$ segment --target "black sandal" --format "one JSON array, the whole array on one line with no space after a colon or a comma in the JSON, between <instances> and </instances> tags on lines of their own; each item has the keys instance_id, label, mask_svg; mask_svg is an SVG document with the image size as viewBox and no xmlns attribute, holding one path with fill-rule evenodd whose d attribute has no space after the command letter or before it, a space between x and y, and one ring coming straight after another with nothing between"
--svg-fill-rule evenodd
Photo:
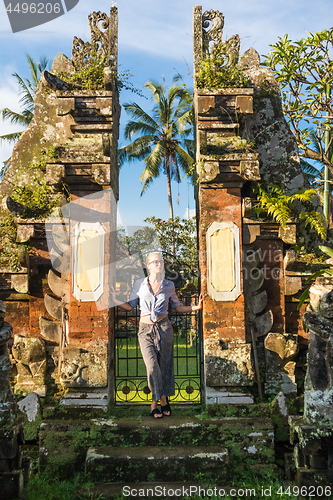
<instances>
[{"instance_id":1,"label":"black sandal","mask_svg":"<svg viewBox=\"0 0 333 500\"><path fill-rule=\"evenodd\" d=\"M163 417L163 415L161 411L157 408L156 408L150 412L150 416L155 419L158 419ZM162 417L157 417L154 415L162 415Z\"/></svg>"},{"instance_id":2,"label":"black sandal","mask_svg":"<svg viewBox=\"0 0 333 500\"><path fill-rule=\"evenodd\" d=\"M162 415L166 417L171 416L171 409L167 396L166 399L167 404L164 406L161 405L161 409ZM166 414L166 412L169 412L169 414Z\"/></svg>"}]
</instances>

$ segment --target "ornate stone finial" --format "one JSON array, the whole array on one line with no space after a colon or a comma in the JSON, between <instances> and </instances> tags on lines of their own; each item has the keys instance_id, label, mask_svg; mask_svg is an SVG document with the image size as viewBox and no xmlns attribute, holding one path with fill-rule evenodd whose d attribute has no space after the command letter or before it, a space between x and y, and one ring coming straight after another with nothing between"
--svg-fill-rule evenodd
<instances>
[{"instance_id":1,"label":"ornate stone finial","mask_svg":"<svg viewBox=\"0 0 333 500\"><path fill-rule=\"evenodd\" d=\"M206 10L202 16L202 22L203 44L203 48L204 54L208 55L209 51L209 46L210 42L214 42L217 46L222 43L222 38L224 23L224 17L222 12L212 10Z\"/></svg>"},{"instance_id":2,"label":"ornate stone finial","mask_svg":"<svg viewBox=\"0 0 333 500\"><path fill-rule=\"evenodd\" d=\"M76 70L80 69L94 53L99 58L105 58L105 66L111 66L116 72L117 68L117 55L118 49L117 45L118 33L118 17L117 8L113 6L110 12L110 18L106 13L98 12L94 12L89 15L88 18L91 34L91 42L85 42L80 38L74 37L73 41L72 60Z\"/></svg>"}]
</instances>

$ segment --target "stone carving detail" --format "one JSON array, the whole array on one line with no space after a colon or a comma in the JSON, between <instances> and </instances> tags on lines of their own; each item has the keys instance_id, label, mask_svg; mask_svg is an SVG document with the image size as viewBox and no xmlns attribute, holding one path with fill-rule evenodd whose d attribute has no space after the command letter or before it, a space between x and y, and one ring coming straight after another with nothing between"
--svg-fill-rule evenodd
<instances>
[{"instance_id":1,"label":"stone carving detail","mask_svg":"<svg viewBox=\"0 0 333 500\"><path fill-rule=\"evenodd\" d=\"M240 47L240 39L238 34L234 35L227 41L222 39L224 23L224 17L222 13L211 9L210 11L205 11L202 17L202 24L203 28L202 32L203 56L206 57L210 54L211 59L216 57L216 51L217 47L221 48L222 57L226 59L225 67L232 67L238 64Z\"/></svg>"},{"instance_id":2,"label":"stone carving detail","mask_svg":"<svg viewBox=\"0 0 333 500\"><path fill-rule=\"evenodd\" d=\"M85 62L95 52L98 58L106 57L106 66L111 65L112 67L112 57L110 51L110 19L107 14L99 11L90 14L88 18L91 34L91 42L84 42L82 39L75 36L73 40L72 60L76 69L77 70L84 66Z\"/></svg>"},{"instance_id":3,"label":"stone carving detail","mask_svg":"<svg viewBox=\"0 0 333 500\"><path fill-rule=\"evenodd\" d=\"M237 64L239 59L240 45L240 38L238 34L231 37L228 41L222 41L220 45L222 49L222 54L226 57L227 61L224 67L233 67ZM216 50L216 46L213 46L211 50L211 54L213 57Z\"/></svg>"},{"instance_id":4,"label":"stone carving detail","mask_svg":"<svg viewBox=\"0 0 333 500\"><path fill-rule=\"evenodd\" d=\"M61 363L60 376L60 382L63 387L77 388L82 387L98 388L107 386L107 345L97 345L89 347L89 349L79 348L63 348L63 359Z\"/></svg>"},{"instance_id":5,"label":"stone carving detail","mask_svg":"<svg viewBox=\"0 0 333 500\"><path fill-rule=\"evenodd\" d=\"M298 352L297 335L274 333L269 333L265 339L264 343L265 347L265 359L266 363L265 382L265 392L269 394L276 394L281 391L285 394L297 393L297 386L295 380L295 368L296 364L294 360Z\"/></svg>"},{"instance_id":6,"label":"stone carving detail","mask_svg":"<svg viewBox=\"0 0 333 500\"><path fill-rule=\"evenodd\" d=\"M305 408L305 416L310 423L328 423L332 422L333 416L333 290L331 286L313 285L310 289L310 306L305 314L303 318L306 325L310 331L307 372L305 382L305 392L304 396Z\"/></svg>"},{"instance_id":7,"label":"stone carving detail","mask_svg":"<svg viewBox=\"0 0 333 500\"><path fill-rule=\"evenodd\" d=\"M202 16L202 25L203 29L202 33L203 39L203 47L204 53L208 54L209 50L209 46L210 42L214 42L214 44L221 44L224 24L224 17L222 12L212 10L206 10Z\"/></svg>"},{"instance_id":8,"label":"stone carving detail","mask_svg":"<svg viewBox=\"0 0 333 500\"><path fill-rule=\"evenodd\" d=\"M15 392L37 392L43 395L46 389L45 382L46 366L47 368L45 344L43 340L39 338L26 338L15 334L12 350L12 354L17 370L17 383L15 387Z\"/></svg>"}]
</instances>

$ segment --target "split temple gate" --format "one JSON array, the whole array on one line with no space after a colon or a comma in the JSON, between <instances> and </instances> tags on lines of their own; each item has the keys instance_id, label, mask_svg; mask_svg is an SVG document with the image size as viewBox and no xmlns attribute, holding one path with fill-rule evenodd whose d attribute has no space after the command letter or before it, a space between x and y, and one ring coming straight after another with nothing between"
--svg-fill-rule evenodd
<instances>
[{"instance_id":1,"label":"split temple gate","mask_svg":"<svg viewBox=\"0 0 333 500\"><path fill-rule=\"evenodd\" d=\"M74 37L72 60L61 54L56 57L50 72L44 70L36 93L34 118L14 148L10 165L0 186L3 220L11 219L12 237L1 263L1 297L7 304L7 320L14 326L11 353L17 391L37 391L42 396L59 386L69 390L62 401L66 404L91 404L104 407L115 398L114 315L112 300L115 287L117 261L129 259L132 276L141 276L140 264L128 255L116 255L116 204L119 196L117 150L120 111L115 77L117 73L118 31L117 9L112 6L110 16L100 12L89 14L91 43ZM199 265L204 302L202 318L203 343L201 393L207 403L252 403L254 393L295 392L294 361L298 348L297 341L305 336L292 296L302 289L302 277L289 270L290 245L296 242L296 225L292 222L285 231L277 224L260 221L252 213L251 188L260 180L272 182L277 179L288 189L297 189L304 185L296 143L283 117L279 89L270 71L260 66L260 57L252 48L239 58L240 39L236 34L228 42L222 41L223 14L214 10L203 12L198 5L194 9L194 71L196 87L194 94L196 154L198 193ZM213 58L218 47L222 50L226 68L236 67L247 76L248 86L212 90L205 87L200 79L200 65L206 56ZM87 74L95 56L104 62L96 89L91 90ZM26 207L23 195L30 188L40 196L40 206ZM182 390L189 394L200 387L200 359L196 357L196 387L188 381ZM46 218L41 211L46 206L55 210ZM259 381L259 371L266 366L265 380ZM125 383L125 392L131 390Z\"/></svg>"}]
</instances>

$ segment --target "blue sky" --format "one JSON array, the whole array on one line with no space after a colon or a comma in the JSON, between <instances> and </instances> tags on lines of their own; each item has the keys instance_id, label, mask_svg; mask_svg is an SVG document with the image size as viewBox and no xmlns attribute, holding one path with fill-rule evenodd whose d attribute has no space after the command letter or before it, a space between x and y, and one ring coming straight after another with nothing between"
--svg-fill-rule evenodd
<instances>
[{"instance_id":1,"label":"blue sky","mask_svg":"<svg viewBox=\"0 0 333 500\"><path fill-rule=\"evenodd\" d=\"M192 16L193 0L119 0L117 4L119 16L119 69L129 70L135 75L131 82L140 89L147 79L161 80L163 74L169 84L176 72L182 74L188 86L192 88L192 78L188 70L192 71ZM296 40L305 36L307 32L320 31L330 27L332 8L331 0L240 0L225 2L213 0L202 2L203 10L211 9L223 11L225 18L224 39L238 33L241 37L241 53L253 46L261 55L269 52L269 44L275 43L279 37L287 33L291 39ZM52 61L59 51L71 57L73 35L90 40L88 14L94 10L109 12L112 2L108 0L80 0L78 5L65 15L44 25L18 33L12 34L3 1L0 5L0 69L2 77L0 81L0 108L7 107L19 111L17 90L11 74L16 71L22 76L29 76L24 53L28 53L36 60L44 54ZM123 166L120 175L120 191L119 212L124 226L139 226L148 215L164 218L169 218L165 179L163 175L140 197L141 187L139 177L144 167L139 162ZM188 188L188 181L184 178L179 187L173 182L173 196L175 213L184 218L189 203L190 209L194 209L193 190ZM134 94L124 91L121 95L121 102L134 100L147 109L148 102ZM9 157L12 147L0 146L0 162ZM0 135L18 129L0 121ZM123 109L121 119L122 126L126 121L126 114ZM180 204L176 203L179 191ZM124 141L121 133L120 144Z\"/></svg>"}]
</instances>

